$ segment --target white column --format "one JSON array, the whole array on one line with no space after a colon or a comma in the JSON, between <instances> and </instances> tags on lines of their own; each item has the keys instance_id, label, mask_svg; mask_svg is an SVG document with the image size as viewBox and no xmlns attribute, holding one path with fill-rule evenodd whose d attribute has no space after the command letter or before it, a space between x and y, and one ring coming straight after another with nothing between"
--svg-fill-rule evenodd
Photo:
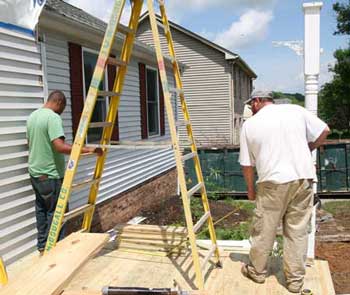
<instances>
[{"instance_id":1,"label":"white column","mask_svg":"<svg viewBox=\"0 0 350 295\"><path fill-rule=\"evenodd\" d=\"M317 115L318 97L318 83L320 68L320 13L323 3L321 2L312 2L308 3L304 3L303 5L305 25L304 44L304 64L305 86L305 108ZM313 210L311 224L311 232L308 238L308 250L307 257L313 259L315 255L315 240L316 210L314 207ZM313 151L313 158L316 165L317 151ZM313 188L315 194L317 191L317 184L314 182Z\"/></svg>"}]
</instances>

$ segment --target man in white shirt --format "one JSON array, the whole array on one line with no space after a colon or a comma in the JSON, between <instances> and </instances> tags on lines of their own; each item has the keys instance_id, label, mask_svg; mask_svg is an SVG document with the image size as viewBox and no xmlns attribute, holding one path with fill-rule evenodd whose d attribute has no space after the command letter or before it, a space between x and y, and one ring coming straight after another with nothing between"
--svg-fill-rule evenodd
<instances>
[{"instance_id":1,"label":"man in white shirt","mask_svg":"<svg viewBox=\"0 0 350 295\"><path fill-rule=\"evenodd\" d=\"M307 249L307 226L312 212L313 198L312 181L315 177L315 169L312 158L311 152L322 144L329 133L328 125L299 105L274 105L271 92L255 91L247 102L251 107L253 116L244 123L241 131L240 146L240 161L247 186L249 200L256 200L256 206L251 232L252 245L250 253L250 264L242 266L242 273L247 277L258 283L264 283L267 272L267 261L275 239L277 228L281 220L283 224L283 248L284 270L286 278L287 288L290 292L299 293L302 289L305 272L305 264ZM254 182L254 167L256 168L258 176L256 193Z\"/></svg>"}]
</instances>

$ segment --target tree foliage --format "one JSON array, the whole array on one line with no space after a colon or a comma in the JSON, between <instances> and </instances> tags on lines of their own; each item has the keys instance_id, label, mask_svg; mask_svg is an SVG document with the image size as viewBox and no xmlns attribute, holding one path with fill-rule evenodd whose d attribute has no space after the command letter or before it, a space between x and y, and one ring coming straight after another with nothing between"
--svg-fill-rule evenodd
<instances>
[{"instance_id":1,"label":"tree foliage","mask_svg":"<svg viewBox=\"0 0 350 295\"><path fill-rule=\"evenodd\" d=\"M349 35L350 33L350 0L349 0L347 4L338 2L333 5L333 10L336 12L337 16L337 30L334 34L344 34Z\"/></svg>"},{"instance_id":2,"label":"tree foliage","mask_svg":"<svg viewBox=\"0 0 350 295\"><path fill-rule=\"evenodd\" d=\"M329 125L333 129L335 129L350 132L350 45L348 48L336 50L334 54L336 61L335 65L329 69L334 75L332 81L324 84L321 89L319 98L320 104L320 115ZM350 35L350 0L349 0L348 4L342 3L337 3L332 6L337 15L337 29L336 34Z\"/></svg>"}]
</instances>

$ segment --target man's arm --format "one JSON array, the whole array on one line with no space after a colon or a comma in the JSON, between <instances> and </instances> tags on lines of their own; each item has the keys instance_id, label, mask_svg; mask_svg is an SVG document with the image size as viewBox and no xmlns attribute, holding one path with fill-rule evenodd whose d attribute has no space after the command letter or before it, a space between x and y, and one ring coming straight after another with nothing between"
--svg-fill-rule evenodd
<instances>
[{"instance_id":1,"label":"man's arm","mask_svg":"<svg viewBox=\"0 0 350 295\"><path fill-rule=\"evenodd\" d=\"M69 144L65 142L66 141L62 138L57 138L52 141L53 146L56 151L63 154L70 154L72 149L72 145ZM103 154L103 150L101 148L89 147L82 147L82 153L95 153L99 155L99 156Z\"/></svg>"},{"instance_id":2,"label":"man's arm","mask_svg":"<svg viewBox=\"0 0 350 295\"><path fill-rule=\"evenodd\" d=\"M311 142L309 143L309 147L310 151L314 151L312 150L316 149L323 144L327 137L330 133L330 130L328 126L322 131L322 132L318 138L313 142Z\"/></svg>"},{"instance_id":3,"label":"man's arm","mask_svg":"<svg viewBox=\"0 0 350 295\"><path fill-rule=\"evenodd\" d=\"M254 178L255 180L254 171L254 167L252 166L241 166L242 168L243 173L245 181L246 181L248 192L248 199L254 201L256 197L255 195Z\"/></svg>"}]
</instances>

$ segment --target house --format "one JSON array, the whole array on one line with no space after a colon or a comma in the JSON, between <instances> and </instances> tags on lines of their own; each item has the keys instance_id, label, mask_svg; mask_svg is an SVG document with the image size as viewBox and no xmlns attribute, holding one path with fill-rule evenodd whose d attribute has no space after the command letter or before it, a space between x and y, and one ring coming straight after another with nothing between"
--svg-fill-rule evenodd
<instances>
[{"instance_id":1,"label":"house","mask_svg":"<svg viewBox=\"0 0 350 295\"><path fill-rule=\"evenodd\" d=\"M207 146L230 145L238 143L240 127L242 120L244 106L243 102L248 98L252 90L253 81L257 76L244 60L238 55L200 36L173 22L169 22L175 50L178 60L186 64L188 67L183 74L183 78L184 92L189 110L195 138L198 145ZM153 42L148 13L141 15L137 38L147 44L152 45ZM159 30L161 37L162 49L166 50L166 40L164 35L164 31L160 24ZM185 127L179 127L180 138L184 139ZM161 18L157 15L157 21L161 23Z\"/></svg>"},{"instance_id":2,"label":"house","mask_svg":"<svg viewBox=\"0 0 350 295\"><path fill-rule=\"evenodd\" d=\"M72 142L77 127L92 74L106 26L105 23L81 10L60 0L48 0L40 17L38 27L38 36L34 37L23 32L0 27L0 254L7 265L35 250L36 240L35 199L28 173L28 154L26 138L26 120L31 112L42 106L48 94L53 90L62 90L67 98L67 106L62 116L67 142ZM172 149L126 149L110 150L108 155L100 188L92 229L105 231L111 228L117 223L129 221L142 208L146 209L177 192L177 179L174 159ZM159 83L155 50L137 41L134 46L133 54L128 69L113 138L115 140L143 140L160 141L169 140L169 130ZM75 183L91 178L94 169L95 156L81 159ZM72 193L69 206L71 210L87 203L88 187ZM105 115L108 108L108 100L104 97L99 97L92 121L101 121ZM108 68L103 88L111 88L115 74L114 68ZM100 129L90 129L87 142L95 142L101 133ZM113 55L118 56L121 48L123 37L118 34L116 44L113 48ZM171 61L166 58L166 66L171 87L175 87L172 74ZM77 228L78 221L74 219L69 228Z\"/></svg>"}]
</instances>

